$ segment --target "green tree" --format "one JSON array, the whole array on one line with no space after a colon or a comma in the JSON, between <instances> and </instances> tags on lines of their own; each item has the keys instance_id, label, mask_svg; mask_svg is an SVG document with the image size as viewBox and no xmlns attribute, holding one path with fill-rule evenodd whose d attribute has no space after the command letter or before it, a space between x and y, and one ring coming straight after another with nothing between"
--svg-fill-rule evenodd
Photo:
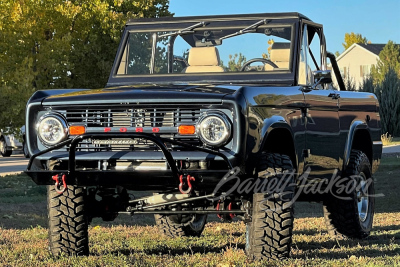
<instances>
[{"instance_id":1,"label":"green tree","mask_svg":"<svg viewBox=\"0 0 400 267\"><path fill-rule=\"evenodd\" d=\"M271 51L273 43L274 45L274 41L273 39L269 39L267 43L268 43L269 47L268 45L267 53L263 53L262 56L262 58L266 59L270 59Z\"/></svg>"},{"instance_id":2,"label":"green tree","mask_svg":"<svg viewBox=\"0 0 400 267\"><path fill-rule=\"evenodd\" d=\"M345 34L344 43L342 43L344 50L348 49L349 47L355 43L360 43L367 44L368 42L367 38L362 36L361 34L357 34L353 32L349 33L347 33Z\"/></svg>"},{"instance_id":3,"label":"green tree","mask_svg":"<svg viewBox=\"0 0 400 267\"><path fill-rule=\"evenodd\" d=\"M347 74L345 79L344 80L345 86L347 91L355 91L357 90L356 85L354 81L353 77L352 77L348 74Z\"/></svg>"},{"instance_id":4,"label":"green tree","mask_svg":"<svg viewBox=\"0 0 400 267\"><path fill-rule=\"evenodd\" d=\"M228 67L228 71L233 72L235 72L240 71L240 70L245 62L246 62L246 57L241 53L237 54L233 55L235 56L229 55Z\"/></svg>"},{"instance_id":5,"label":"green tree","mask_svg":"<svg viewBox=\"0 0 400 267\"><path fill-rule=\"evenodd\" d=\"M375 87L373 81L373 79L371 75L368 75L368 76L364 78L360 86L359 91L373 93L375 93Z\"/></svg>"},{"instance_id":6,"label":"green tree","mask_svg":"<svg viewBox=\"0 0 400 267\"><path fill-rule=\"evenodd\" d=\"M367 92L374 92L379 100L382 133L388 133L395 136L400 136L400 56L400 46L395 44L393 41L389 41L387 45L382 50L379 55L379 59L376 65L371 67L371 76L364 80L360 90Z\"/></svg>"},{"instance_id":7,"label":"green tree","mask_svg":"<svg viewBox=\"0 0 400 267\"><path fill-rule=\"evenodd\" d=\"M396 74L400 77L400 45L395 44L393 41L389 41L379 54L379 59L376 66L372 66L371 70L371 74L374 79L374 83L381 83L384 79L385 75L388 73L389 69L393 69Z\"/></svg>"},{"instance_id":8,"label":"green tree","mask_svg":"<svg viewBox=\"0 0 400 267\"><path fill-rule=\"evenodd\" d=\"M77 0L73 1L57 0L2 0L0 6L0 128L11 127L18 128L24 124L24 114L25 104L30 96L37 90L53 88L93 88L104 87L112 66L124 24L128 18L171 16L168 0L138 0L134 1L116 0Z\"/></svg>"},{"instance_id":9,"label":"green tree","mask_svg":"<svg viewBox=\"0 0 400 267\"><path fill-rule=\"evenodd\" d=\"M400 80L397 75L395 71L391 68L389 68L382 81L377 84L375 92L378 98L380 105L379 111L381 120L382 133L388 133L394 136L400 136Z\"/></svg>"}]
</instances>

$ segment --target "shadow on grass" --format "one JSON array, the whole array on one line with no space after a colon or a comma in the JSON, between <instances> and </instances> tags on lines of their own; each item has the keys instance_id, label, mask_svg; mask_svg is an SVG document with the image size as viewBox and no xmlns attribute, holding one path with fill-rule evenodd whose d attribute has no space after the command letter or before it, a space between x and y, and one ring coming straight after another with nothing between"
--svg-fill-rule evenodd
<instances>
[{"instance_id":1,"label":"shadow on grass","mask_svg":"<svg viewBox=\"0 0 400 267\"><path fill-rule=\"evenodd\" d=\"M393 231L400 230L400 225L390 225L386 226L373 226L372 230L373 232L384 231ZM400 239L400 231L398 234L398 239Z\"/></svg>"},{"instance_id":2,"label":"shadow on grass","mask_svg":"<svg viewBox=\"0 0 400 267\"><path fill-rule=\"evenodd\" d=\"M400 248L393 249L382 251L382 248L370 248L372 247L367 248L363 248L355 251L350 252L336 251L335 250L323 252L310 252L305 255L296 255L292 256L293 258L300 259L318 258L323 259L329 260L338 259L347 259L351 256L362 257L368 257L370 258L386 256L389 257L398 256L400 253ZM338 246L336 242L336 249ZM383 243L379 244L382 245Z\"/></svg>"},{"instance_id":3,"label":"shadow on grass","mask_svg":"<svg viewBox=\"0 0 400 267\"><path fill-rule=\"evenodd\" d=\"M363 256L368 257L381 257L383 254L390 257L395 256L400 254L400 248L383 249L384 247L388 247L394 243L400 244L400 233L378 233L385 231L395 231L400 230L400 226L396 225L391 225L393 226L374 227L374 235L362 240L356 239L331 239L323 242L311 241L307 241L296 242L294 245L300 249L307 252L305 254L292 256L293 258L302 259L308 259L311 257L331 260L332 259L347 259L353 255L357 257ZM184 248L171 248L166 245L162 245L156 248L140 250L130 249L124 249L112 251L110 252L115 255L121 254L129 256L129 255L140 252L149 255L166 255L177 256L187 254L202 253L200 254L215 253L221 253L232 246L228 244L223 246L205 246L195 245ZM295 231L294 234L302 234L311 235L321 233L318 231ZM245 250L245 244L235 244L234 248ZM233 235L241 235L242 233L235 232ZM342 252L344 247L347 252Z\"/></svg>"},{"instance_id":4,"label":"shadow on grass","mask_svg":"<svg viewBox=\"0 0 400 267\"><path fill-rule=\"evenodd\" d=\"M324 252L312 253L302 256L296 256L292 258L305 259L309 259L310 257L315 258L319 258L328 260L337 259L347 259L351 256L362 257L368 257L370 258L386 256L389 257L398 256L400 253L400 249L398 248L384 251L384 253L381 249L377 248L377 249L373 248L370 248L366 249L358 250L355 252L347 252L349 253L343 252L339 252L335 251L329 252Z\"/></svg>"},{"instance_id":5,"label":"shadow on grass","mask_svg":"<svg viewBox=\"0 0 400 267\"><path fill-rule=\"evenodd\" d=\"M400 254L400 248L390 249L385 250L384 247L389 247L392 243L400 244L400 232L394 233L380 233L378 232L395 231L400 230L400 225L391 225L389 226L379 226L373 227L373 231L372 235L365 239L335 239L333 238L329 240L321 242L311 241L304 241L296 242L295 245L300 249L310 251L304 255L295 255L294 258L306 259L310 257L328 259L347 259L348 257L353 255L357 257L363 256L372 257L376 257L385 255L388 256L395 256ZM349 252L337 251L338 249L343 250L340 248L345 248ZM307 235L307 231L296 231L295 233L303 232ZM311 250L318 250L318 252L314 252ZM325 251L320 251L322 247ZM326 252L327 249L330 252Z\"/></svg>"},{"instance_id":6,"label":"shadow on grass","mask_svg":"<svg viewBox=\"0 0 400 267\"><path fill-rule=\"evenodd\" d=\"M125 249L112 251L109 253L116 255L122 254L128 256L134 253L142 252L148 255L166 255L177 256L187 254L202 253L200 254L215 253L220 253L232 246L228 244L224 246L215 246L211 247L197 246L196 245L185 248L171 248L162 246L162 247L150 249L146 249L138 251L130 249ZM245 250L245 244L235 244L235 248Z\"/></svg>"},{"instance_id":7,"label":"shadow on grass","mask_svg":"<svg viewBox=\"0 0 400 267\"><path fill-rule=\"evenodd\" d=\"M393 231L400 230L400 225L389 225L387 226L373 226L372 231L372 233L375 233L383 231ZM303 229L301 230L295 230L294 229L293 234L304 235L311 235L309 236L320 234L321 232L320 230L316 229ZM385 234L386 238L384 239L389 238L389 239L395 237L395 239L400 239L400 231L398 234L394 234L394 236L389 236L392 234ZM371 235L373 236L369 236L366 240L372 240L378 238L376 235ZM323 232L327 234L327 230L323 228Z\"/></svg>"},{"instance_id":8,"label":"shadow on grass","mask_svg":"<svg viewBox=\"0 0 400 267\"><path fill-rule=\"evenodd\" d=\"M311 235L309 236L315 235L320 233L322 231L320 231L316 229L309 229L305 230L295 230L294 229L293 234L304 235ZM326 230L325 232L327 232Z\"/></svg>"}]
</instances>

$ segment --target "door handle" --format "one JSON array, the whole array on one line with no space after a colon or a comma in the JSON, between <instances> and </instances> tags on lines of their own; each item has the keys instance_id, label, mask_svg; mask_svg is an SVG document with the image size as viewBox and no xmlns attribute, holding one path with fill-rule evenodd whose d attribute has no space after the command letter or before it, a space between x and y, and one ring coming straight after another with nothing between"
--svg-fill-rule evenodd
<instances>
[{"instance_id":1,"label":"door handle","mask_svg":"<svg viewBox=\"0 0 400 267\"><path fill-rule=\"evenodd\" d=\"M330 97L333 99L339 99L340 98L340 94L336 93L331 93L327 96Z\"/></svg>"}]
</instances>

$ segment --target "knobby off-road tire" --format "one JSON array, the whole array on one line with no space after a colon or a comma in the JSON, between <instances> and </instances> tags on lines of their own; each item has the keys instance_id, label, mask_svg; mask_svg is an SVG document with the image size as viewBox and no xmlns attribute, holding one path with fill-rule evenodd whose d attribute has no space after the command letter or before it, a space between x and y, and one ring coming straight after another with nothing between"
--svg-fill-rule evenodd
<instances>
[{"instance_id":1,"label":"knobby off-road tire","mask_svg":"<svg viewBox=\"0 0 400 267\"><path fill-rule=\"evenodd\" d=\"M372 228L375 202L374 193L374 182L372 178L371 166L367 156L363 152L356 150L352 150L348 166L346 170L346 182L353 182L360 187L364 189L360 190L355 189L351 192L339 194L341 198L346 197L351 199L349 200L344 200L332 195L324 202L324 213L325 221L329 234L334 237L364 238L368 236ZM366 195L361 192L361 191L365 191ZM368 180L369 183L365 184Z\"/></svg>"},{"instance_id":2,"label":"knobby off-road tire","mask_svg":"<svg viewBox=\"0 0 400 267\"><path fill-rule=\"evenodd\" d=\"M173 221L170 216L166 215L162 215L154 214L155 218L156 224L162 233L169 237L184 237L184 236L188 237L192 236L193 237L199 237L202 233L204 229L207 219L207 215L194 215L195 217L193 221L184 224L180 224Z\"/></svg>"},{"instance_id":3,"label":"knobby off-road tire","mask_svg":"<svg viewBox=\"0 0 400 267\"><path fill-rule=\"evenodd\" d=\"M72 186L68 186L67 190L62 194L56 193L54 186L48 186L48 197L47 201L48 205L49 239L51 253L55 256L62 254L81 256L88 255L89 251L88 244L88 220L85 211L85 192L83 188Z\"/></svg>"},{"instance_id":4,"label":"knobby off-road tire","mask_svg":"<svg viewBox=\"0 0 400 267\"><path fill-rule=\"evenodd\" d=\"M295 178L293 173L293 166L289 157L285 155L272 153L263 153L258 166L258 177L264 179L281 181L281 188L272 193L265 192L253 194L252 211L252 221L246 225L246 250L250 257L257 259L283 259L289 256L292 242L293 216L293 199L295 188Z\"/></svg>"}]
</instances>

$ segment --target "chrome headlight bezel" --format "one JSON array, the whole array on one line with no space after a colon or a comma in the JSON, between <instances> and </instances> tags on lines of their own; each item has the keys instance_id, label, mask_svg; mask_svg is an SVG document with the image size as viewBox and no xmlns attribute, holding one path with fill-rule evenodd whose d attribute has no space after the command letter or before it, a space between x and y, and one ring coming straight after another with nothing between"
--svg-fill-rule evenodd
<instances>
[{"instance_id":1,"label":"chrome headlight bezel","mask_svg":"<svg viewBox=\"0 0 400 267\"><path fill-rule=\"evenodd\" d=\"M231 138L232 132L232 124L229 119L226 115L218 112L208 112L201 117L196 125L196 132L202 142L206 145L213 147L220 147L228 143L228 142ZM204 135L202 131L202 127L203 123L210 119L214 119L213 118L218 120L224 124L225 131L222 136L218 141L214 141L207 139Z\"/></svg>"},{"instance_id":2,"label":"chrome headlight bezel","mask_svg":"<svg viewBox=\"0 0 400 267\"><path fill-rule=\"evenodd\" d=\"M48 113L40 117L40 118L36 126L36 129L37 135L42 144L48 147L53 146L63 141L67 138L68 129L66 121L62 116L56 113ZM46 122L52 119L57 121L56 122L60 125L59 126L62 130L62 131L57 139L53 141L45 140L47 139L42 136L42 132L41 130Z\"/></svg>"}]
</instances>

